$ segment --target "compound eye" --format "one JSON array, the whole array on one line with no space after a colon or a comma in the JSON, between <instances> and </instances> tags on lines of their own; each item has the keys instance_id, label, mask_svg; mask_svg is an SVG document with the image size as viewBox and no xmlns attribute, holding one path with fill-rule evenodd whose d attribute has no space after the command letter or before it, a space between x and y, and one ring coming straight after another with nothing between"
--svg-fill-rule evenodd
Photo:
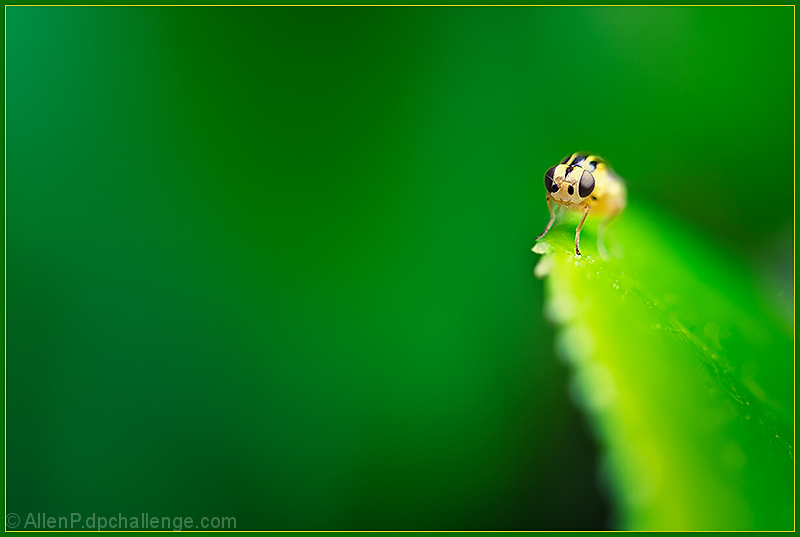
<instances>
[{"instance_id":1,"label":"compound eye","mask_svg":"<svg viewBox=\"0 0 800 537\"><path fill-rule=\"evenodd\" d=\"M544 177L544 183L545 187L548 192L556 192L559 190L559 186L554 182L554 173L557 166L552 166L546 173Z\"/></svg>"},{"instance_id":2,"label":"compound eye","mask_svg":"<svg viewBox=\"0 0 800 537\"><path fill-rule=\"evenodd\" d=\"M592 174L588 171L584 170L582 173L581 178L579 184L578 193L581 198L585 198L591 194L595 186L595 180Z\"/></svg>"}]
</instances>

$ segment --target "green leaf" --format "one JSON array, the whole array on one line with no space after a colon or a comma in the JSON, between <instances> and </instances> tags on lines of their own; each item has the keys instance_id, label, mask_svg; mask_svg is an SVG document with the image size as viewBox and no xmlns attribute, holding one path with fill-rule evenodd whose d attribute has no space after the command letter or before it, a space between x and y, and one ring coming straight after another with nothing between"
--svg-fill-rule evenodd
<instances>
[{"instance_id":1,"label":"green leaf","mask_svg":"<svg viewBox=\"0 0 800 537\"><path fill-rule=\"evenodd\" d=\"M793 529L793 442L794 434L793 333L789 318L758 294L759 283L741 266L698 238L697 232L633 203L610 228L606 242L612 257L604 261L598 254L592 227L583 228L580 259L573 254L574 220L554 228L533 250L544 254L534 271L546 280L546 316L557 325L556 350L573 367L572 394L588 413L604 451L602 470L615 502L618 526L629 529L674 530Z\"/></svg>"}]
</instances>

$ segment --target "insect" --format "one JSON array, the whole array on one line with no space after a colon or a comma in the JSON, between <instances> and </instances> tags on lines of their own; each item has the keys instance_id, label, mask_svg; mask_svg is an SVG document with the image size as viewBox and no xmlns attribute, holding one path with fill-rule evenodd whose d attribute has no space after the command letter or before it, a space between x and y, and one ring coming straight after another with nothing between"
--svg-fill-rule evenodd
<instances>
[{"instance_id":1,"label":"insect","mask_svg":"<svg viewBox=\"0 0 800 537\"><path fill-rule=\"evenodd\" d=\"M598 226L598 250L603 257L608 257L603 244L603 235L606 225L626 207L627 191L624 183L599 156L580 153L574 153L564 158L559 164L548 169L544 177L547 203L551 218L546 228L536 240L543 238L553 226L556 217L552 203L577 212L582 212L582 217L577 227L575 237L575 255L581 256L579 245L581 229L588 214L604 217Z\"/></svg>"}]
</instances>

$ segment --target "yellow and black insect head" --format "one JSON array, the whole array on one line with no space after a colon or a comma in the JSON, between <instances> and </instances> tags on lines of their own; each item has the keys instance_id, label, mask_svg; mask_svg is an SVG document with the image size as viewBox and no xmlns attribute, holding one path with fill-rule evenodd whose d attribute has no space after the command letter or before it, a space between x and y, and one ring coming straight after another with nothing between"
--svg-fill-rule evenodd
<instances>
[{"instance_id":1,"label":"yellow and black insect head","mask_svg":"<svg viewBox=\"0 0 800 537\"><path fill-rule=\"evenodd\" d=\"M583 202L594 190L595 180L591 172L583 167L570 164L560 164L550 168L546 173L544 179L545 187L553 199L560 203L567 204L578 204Z\"/></svg>"}]
</instances>

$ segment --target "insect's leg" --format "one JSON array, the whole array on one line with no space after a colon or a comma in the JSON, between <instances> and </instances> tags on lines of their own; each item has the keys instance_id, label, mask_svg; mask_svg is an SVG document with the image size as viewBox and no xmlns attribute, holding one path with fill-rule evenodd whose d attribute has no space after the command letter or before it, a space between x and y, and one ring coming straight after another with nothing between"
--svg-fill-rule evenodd
<instances>
[{"instance_id":1,"label":"insect's leg","mask_svg":"<svg viewBox=\"0 0 800 537\"><path fill-rule=\"evenodd\" d=\"M586 205L583 215L578 225L576 230L575 241L575 252L578 257L582 256L579 248L580 232L583 224L588 214L590 207L589 205Z\"/></svg>"},{"instance_id":2,"label":"insect's leg","mask_svg":"<svg viewBox=\"0 0 800 537\"><path fill-rule=\"evenodd\" d=\"M619 211L616 212L605 217L599 224L598 227L598 249L604 259L611 259L605 247L605 232L609 224L616 220L617 216L619 215Z\"/></svg>"},{"instance_id":3,"label":"insect's leg","mask_svg":"<svg viewBox=\"0 0 800 537\"><path fill-rule=\"evenodd\" d=\"M613 217L607 217L602 219L598 225L597 238L597 242L598 250L602 258L606 260L610 258L604 244L604 239L605 231L606 227Z\"/></svg>"},{"instance_id":4,"label":"insect's leg","mask_svg":"<svg viewBox=\"0 0 800 537\"><path fill-rule=\"evenodd\" d=\"M545 236L551 228L553 224L555 219L555 215L549 196L546 199L547 204L551 217L549 222L544 231L537 237L537 241Z\"/></svg>"}]
</instances>

